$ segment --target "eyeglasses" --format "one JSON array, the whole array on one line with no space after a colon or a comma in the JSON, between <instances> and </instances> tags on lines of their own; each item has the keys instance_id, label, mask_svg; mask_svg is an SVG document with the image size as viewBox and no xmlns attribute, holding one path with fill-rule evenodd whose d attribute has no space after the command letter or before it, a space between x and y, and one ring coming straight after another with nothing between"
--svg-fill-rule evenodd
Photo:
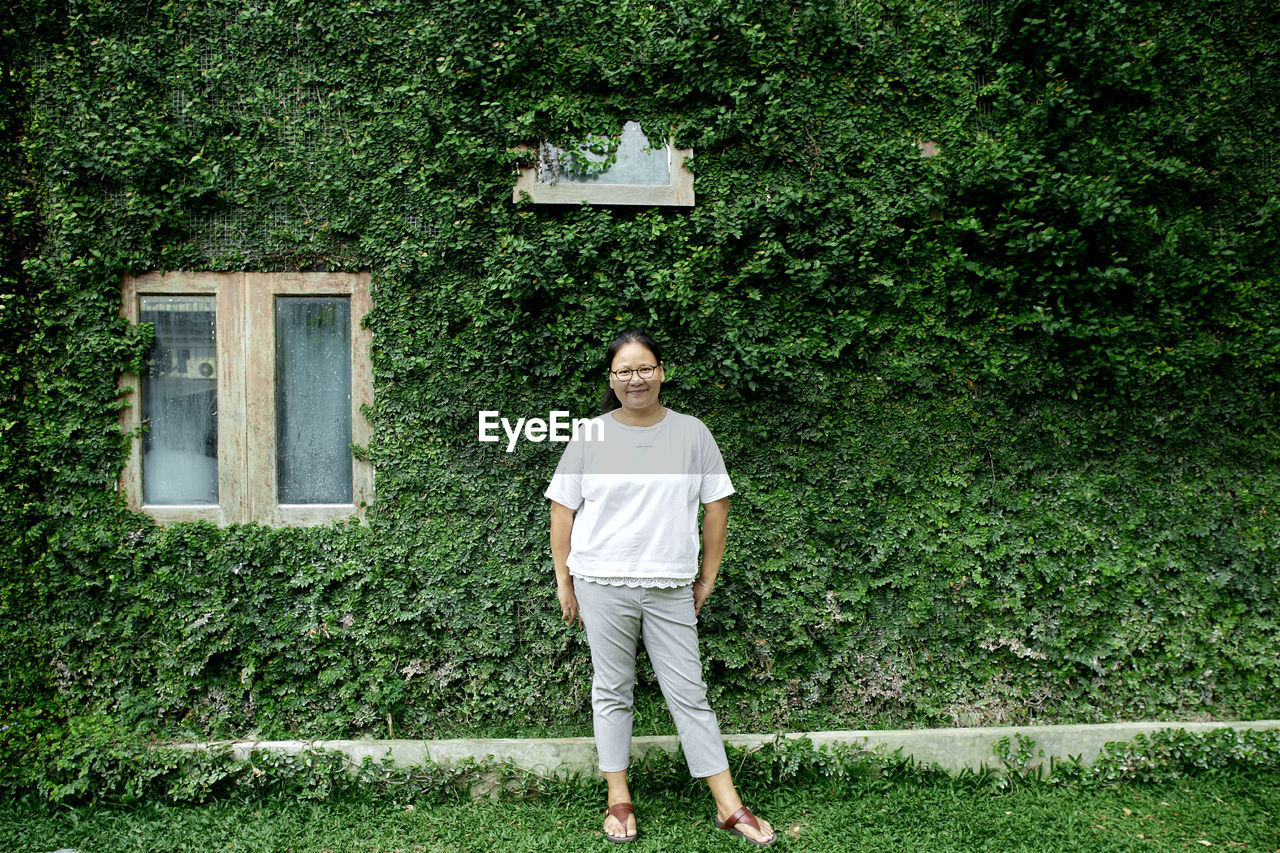
<instances>
[{"instance_id":1,"label":"eyeglasses","mask_svg":"<svg viewBox=\"0 0 1280 853\"><path fill-rule=\"evenodd\" d=\"M654 376L657 366L651 365L646 365L634 370L626 368L610 372L615 378L622 382L629 382L634 374L638 375L641 380L649 380Z\"/></svg>"}]
</instances>

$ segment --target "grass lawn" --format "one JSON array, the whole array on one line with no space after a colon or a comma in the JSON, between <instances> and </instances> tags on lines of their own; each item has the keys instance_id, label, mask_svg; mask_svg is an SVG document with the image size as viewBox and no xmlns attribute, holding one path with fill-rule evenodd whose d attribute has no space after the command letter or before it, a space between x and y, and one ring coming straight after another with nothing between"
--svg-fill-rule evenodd
<instances>
[{"instance_id":1,"label":"grass lawn","mask_svg":"<svg viewBox=\"0 0 1280 853\"><path fill-rule=\"evenodd\" d=\"M1238 850L1280 853L1280 773L1202 777L1166 784L1080 790L1030 783L1002 792L951 781L852 782L836 791L812 786L748 792L753 808L773 822L783 837L775 849L814 851L1014 851ZM0 804L0 850L45 852L67 847L85 853L100 851L397 851L599 851L612 848L601 834L603 787L592 795L561 793L534 802L394 805L365 799L317 803L262 799L189 807L154 804L123 808L97 806L68 809L32 802ZM739 851L753 848L713 828L710 797L658 789L636 797L642 837L629 850Z\"/></svg>"}]
</instances>

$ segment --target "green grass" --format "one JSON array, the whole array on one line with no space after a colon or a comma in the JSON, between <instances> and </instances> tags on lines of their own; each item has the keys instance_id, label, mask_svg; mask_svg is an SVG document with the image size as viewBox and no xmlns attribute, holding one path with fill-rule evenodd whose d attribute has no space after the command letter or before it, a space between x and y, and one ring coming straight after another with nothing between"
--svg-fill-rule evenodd
<instances>
[{"instance_id":1,"label":"green grass","mask_svg":"<svg viewBox=\"0 0 1280 853\"><path fill-rule=\"evenodd\" d=\"M1166 784L1080 790L1030 783L1002 792L960 781L855 782L837 791L813 786L747 792L754 809L774 822L784 840L775 849L814 851L1052 851L1205 850L1280 851L1280 773L1199 777ZM130 808L91 806L69 809L28 801L0 805L0 850L45 852L68 847L84 853L103 851L330 851L336 853L351 851L599 851L613 848L600 833L603 789L584 793L562 792L535 802L394 805L367 799L319 803L262 799L189 807L147 804ZM656 789L636 798L643 837L628 850L739 851L753 848L712 828L712 805L707 795Z\"/></svg>"}]
</instances>

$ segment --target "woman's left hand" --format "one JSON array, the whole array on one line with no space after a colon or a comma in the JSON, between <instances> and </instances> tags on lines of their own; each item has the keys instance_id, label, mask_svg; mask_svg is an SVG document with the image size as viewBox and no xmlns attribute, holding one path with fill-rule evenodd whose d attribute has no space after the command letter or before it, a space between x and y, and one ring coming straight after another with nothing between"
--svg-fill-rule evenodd
<instances>
[{"instance_id":1,"label":"woman's left hand","mask_svg":"<svg viewBox=\"0 0 1280 853\"><path fill-rule=\"evenodd\" d=\"M704 603L711 593L713 589L713 585L705 585L700 581L693 582L693 595L695 607L695 615L699 614Z\"/></svg>"}]
</instances>

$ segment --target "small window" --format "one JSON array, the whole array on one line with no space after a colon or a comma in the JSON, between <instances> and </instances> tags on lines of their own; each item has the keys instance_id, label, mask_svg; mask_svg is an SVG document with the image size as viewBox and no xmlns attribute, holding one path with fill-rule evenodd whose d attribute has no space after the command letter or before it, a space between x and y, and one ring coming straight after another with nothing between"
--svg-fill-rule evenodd
<instances>
[{"instance_id":1,"label":"small window","mask_svg":"<svg viewBox=\"0 0 1280 853\"><path fill-rule=\"evenodd\" d=\"M694 206L693 176L684 161L692 155L692 149L676 149L670 144L652 147L637 122L627 122L617 141L600 139L569 152L546 142L538 147L535 165L521 169L512 197L516 203L526 196L537 204L582 204L649 206Z\"/></svg>"},{"instance_id":2,"label":"small window","mask_svg":"<svg viewBox=\"0 0 1280 853\"><path fill-rule=\"evenodd\" d=\"M146 373L141 378L142 418L149 428L141 437L143 502L154 505L218 505L217 343L215 298L211 296L177 296L147 295L139 297L139 321L154 325L155 339L148 356Z\"/></svg>"},{"instance_id":3,"label":"small window","mask_svg":"<svg viewBox=\"0 0 1280 853\"><path fill-rule=\"evenodd\" d=\"M353 498L353 476L350 462L351 422L351 373L350 298L339 296L276 296L275 303L276 432L278 497L282 504L349 504Z\"/></svg>"},{"instance_id":4,"label":"small window","mask_svg":"<svg viewBox=\"0 0 1280 853\"><path fill-rule=\"evenodd\" d=\"M130 404L122 412L122 428L133 437L133 451L121 477L130 505L163 521L206 520L221 524L256 522L279 525L319 524L363 514L373 495L373 469L353 454L350 446L368 443L369 429L360 408L372 401L369 334L361 325L369 306L369 274L153 273L124 279L122 312L132 321L152 324L156 333L141 376L124 376L121 383Z\"/></svg>"}]
</instances>

